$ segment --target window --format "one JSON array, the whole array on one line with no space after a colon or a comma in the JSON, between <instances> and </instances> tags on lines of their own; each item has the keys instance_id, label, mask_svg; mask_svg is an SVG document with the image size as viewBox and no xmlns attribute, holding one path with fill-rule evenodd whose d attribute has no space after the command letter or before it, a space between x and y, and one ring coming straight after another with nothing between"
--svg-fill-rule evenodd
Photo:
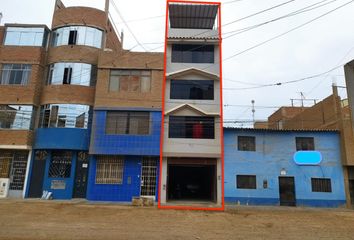
<instances>
[{"instance_id":1,"label":"window","mask_svg":"<svg viewBox=\"0 0 354 240\"><path fill-rule=\"evenodd\" d=\"M4 45L23 46L32 46L45 47L47 42L48 31L44 28L22 27L7 27L6 29Z\"/></svg>"},{"instance_id":2,"label":"window","mask_svg":"<svg viewBox=\"0 0 354 240\"><path fill-rule=\"evenodd\" d=\"M69 104L49 104L41 107L41 111L39 123L39 127L44 128L87 128L90 109L89 105Z\"/></svg>"},{"instance_id":3,"label":"window","mask_svg":"<svg viewBox=\"0 0 354 240\"><path fill-rule=\"evenodd\" d=\"M69 178L71 173L72 157L72 152L70 151L52 151L51 161L50 163L49 172L49 176L47 177L54 178Z\"/></svg>"},{"instance_id":4,"label":"window","mask_svg":"<svg viewBox=\"0 0 354 240\"><path fill-rule=\"evenodd\" d=\"M69 32L69 36L68 43L70 45L75 45L77 41L77 32L76 30L72 30Z\"/></svg>"},{"instance_id":5,"label":"window","mask_svg":"<svg viewBox=\"0 0 354 240\"><path fill-rule=\"evenodd\" d=\"M111 70L110 73L109 91L112 92L124 91L125 93L126 91L133 92L150 92L151 86L151 71L149 70Z\"/></svg>"},{"instance_id":6,"label":"window","mask_svg":"<svg viewBox=\"0 0 354 240\"><path fill-rule=\"evenodd\" d=\"M51 46L55 47L65 45L83 45L98 48L102 48L102 31L98 29L92 27L82 26L71 26L69 27L64 27L56 29L52 31L52 37Z\"/></svg>"},{"instance_id":7,"label":"window","mask_svg":"<svg viewBox=\"0 0 354 240\"><path fill-rule=\"evenodd\" d=\"M47 83L50 85L57 85L66 84L86 86L95 86L97 77L97 67L94 65L82 63L67 62L69 63L57 63L49 65L48 79Z\"/></svg>"},{"instance_id":8,"label":"window","mask_svg":"<svg viewBox=\"0 0 354 240\"><path fill-rule=\"evenodd\" d=\"M29 82L31 71L31 65L25 64L3 64L2 68L0 84L3 85L27 85Z\"/></svg>"},{"instance_id":9,"label":"window","mask_svg":"<svg viewBox=\"0 0 354 240\"><path fill-rule=\"evenodd\" d=\"M312 192L332 192L331 183L331 179L327 178L311 178Z\"/></svg>"},{"instance_id":10,"label":"window","mask_svg":"<svg viewBox=\"0 0 354 240\"><path fill-rule=\"evenodd\" d=\"M97 156L96 173L96 179L95 183L98 184L122 184L123 182L123 177L124 161L122 157L120 156L113 156L103 155L101 156Z\"/></svg>"},{"instance_id":11,"label":"window","mask_svg":"<svg viewBox=\"0 0 354 240\"><path fill-rule=\"evenodd\" d=\"M256 189L256 175L238 175L236 176L237 188L240 189Z\"/></svg>"},{"instance_id":12,"label":"window","mask_svg":"<svg viewBox=\"0 0 354 240\"><path fill-rule=\"evenodd\" d=\"M296 150L299 151L306 151L313 150L315 149L314 144L314 138L312 137L296 137Z\"/></svg>"},{"instance_id":13,"label":"window","mask_svg":"<svg viewBox=\"0 0 354 240\"><path fill-rule=\"evenodd\" d=\"M214 117L205 117L183 116L169 116L169 138L182 138L205 139L214 139L215 134Z\"/></svg>"},{"instance_id":14,"label":"window","mask_svg":"<svg viewBox=\"0 0 354 240\"><path fill-rule=\"evenodd\" d=\"M26 130L33 129L34 118L35 114L35 109L33 106L29 105L0 105L0 129L19 129Z\"/></svg>"},{"instance_id":15,"label":"window","mask_svg":"<svg viewBox=\"0 0 354 240\"><path fill-rule=\"evenodd\" d=\"M150 132L150 112L134 112L112 111L108 111L106 118L106 134L120 134L143 135L148 135Z\"/></svg>"},{"instance_id":16,"label":"window","mask_svg":"<svg viewBox=\"0 0 354 240\"><path fill-rule=\"evenodd\" d=\"M190 99L209 100L213 100L214 98L214 81L212 80L171 80L170 100L171 99Z\"/></svg>"},{"instance_id":17,"label":"window","mask_svg":"<svg viewBox=\"0 0 354 240\"><path fill-rule=\"evenodd\" d=\"M181 44L173 44L172 47L172 62L177 63L214 63L214 45L203 45Z\"/></svg>"},{"instance_id":18,"label":"window","mask_svg":"<svg viewBox=\"0 0 354 240\"><path fill-rule=\"evenodd\" d=\"M241 151L256 151L255 138L256 137L250 136L238 136L238 150Z\"/></svg>"}]
</instances>

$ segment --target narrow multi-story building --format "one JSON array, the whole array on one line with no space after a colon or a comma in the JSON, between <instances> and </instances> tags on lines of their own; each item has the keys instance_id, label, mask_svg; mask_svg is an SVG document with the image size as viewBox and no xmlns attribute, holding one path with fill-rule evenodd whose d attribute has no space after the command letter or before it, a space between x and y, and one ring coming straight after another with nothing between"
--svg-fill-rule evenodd
<instances>
[{"instance_id":1,"label":"narrow multi-story building","mask_svg":"<svg viewBox=\"0 0 354 240\"><path fill-rule=\"evenodd\" d=\"M183 1L168 1L166 19L165 73L163 87L162 145L160 159L160 185L159 208L196 208L223 209L223 146L221 73L221 43L220 4Z\"/></svg>"},{"instance_id":2,"label":"narrow multi-story building","mask_svg":"<svg viewBox=\"0 0 354 240\"><path fill-rule=\"evenodd\" d=\"M3 189L0 197L23 197L25 182L28 171L29 163L32 153L34 134L35 121L40 105L40 92L45 69L46 51L49 30L45 25L17 24L7 24L3 27L0 27L0 63L1 67L0 82L0 178Z\"/></svg>"}]
</instances>

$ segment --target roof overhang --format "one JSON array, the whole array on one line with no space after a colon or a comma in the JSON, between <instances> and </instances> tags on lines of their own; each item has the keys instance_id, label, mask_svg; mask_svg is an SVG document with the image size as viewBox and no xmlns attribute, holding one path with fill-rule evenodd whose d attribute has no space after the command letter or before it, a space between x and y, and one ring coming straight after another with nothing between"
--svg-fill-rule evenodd
<instances>
[{"instance_id":1,"label":"roof overhang","mask_svg":"<svg viewBox=\"0 0 354 240\"><path fill-rule=\"evenodd\" d=\"M217 116L220 114L218 113L212 113L206 112L201 109L196 107L189 104L182 104L180 105L175 107L165 112L165 115L170 115L170 114L178 112L183 110L184 109L188 109L202 116Z\"/></svg>"},{"instance_id":2,"label":"roof overhang","mask_svg":"<svg viewBox=\"0 0 354 240\"><path fill-rule=\"evenodd\" d=\"M169 4L169 12L170 28L181 28L202 29L213 29L218 11L219 5L213 4L196 4L174 3Z\"/></svg>"}]
</instances>

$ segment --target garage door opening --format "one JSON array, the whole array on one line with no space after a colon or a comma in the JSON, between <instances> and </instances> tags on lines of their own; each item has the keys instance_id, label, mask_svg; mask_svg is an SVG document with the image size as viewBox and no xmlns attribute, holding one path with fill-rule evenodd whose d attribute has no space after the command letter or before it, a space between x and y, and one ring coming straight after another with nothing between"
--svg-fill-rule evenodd
<instances>
[{"instance_id":1,"label":"garage door opening","mask_svg":"<svg viewBox=\"0 0 354 240\"><path fill-rule=\"evenodd\" d=\"M172 200L203 201L216 201L216 184L215 165L168 165L168 200Z\"/></svg>"}]
</instances>

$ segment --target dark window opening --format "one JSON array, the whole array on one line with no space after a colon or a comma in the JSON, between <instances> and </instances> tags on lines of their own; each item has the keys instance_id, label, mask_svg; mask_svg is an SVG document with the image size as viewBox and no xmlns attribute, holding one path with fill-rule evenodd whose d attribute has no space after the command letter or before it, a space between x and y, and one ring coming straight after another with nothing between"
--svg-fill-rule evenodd
<instances>
[{"instance_id":1,"label":"dark window opening","mask_svg":"<svg viewBox=\"0 0 354 240\"><path fill-rule=\"evenodd\" d=\"M238 175L236 176L237 188L240 189L256 189L256 176L254 175Z\"/></svg>"},{"instance_id":2,"label":"dark window opening","mask_svg":"<svg viewBox=\"0 0 354 240\"><path fill-rule=\"evenodd\" d=\"M77 41L77 31L75 30L71 30L69 34L68 44L71 45L76 45Z\"/></svg>"},{"instance_id":3,"label":"dark window opening","mask_svg":"<svg viewBox=\"0 0 354 240\"><path fill-rule=\"evenodd\" d=\"M315 149L314 142L314 138L312 137L296 137L296 150L299 151L310 151Z\"/></svg>"},{"instance_id":4,"label":"dark window opening","mask_svg":"<svg viewBox=\"0 0 354 240\"><path fill-rule=\"evenodd\" d=\"M68 178L70 177L72 161L72 152L70 151L53 151L52 153L50 165L49 170L49 176L47 177L54 178Z\"/></svg>"},{"instance_id":5,"label":"dark window opening","mask_svg":"<svg viewBox=\"0 0 354 240\"><path fill-rule=\"evenodd\" d=\"M331 183L331 179L327 178L311 178L312 192L332 192Z\"/></svg>"},{"instance_id":6,"label":"dark window opening","mask_svg":"<svg viewBox=\"0 0 354 240\"><path fill-rule=\"evenodd\" d=\"M181 63L214 63L214 45L203 45L181 44L173 44L172 47L172 56L171 60L172 62Z\"/></svg>"},{"instance_id":7,"label":"dark window opening","mask_svg":"<svg viewBox=\"0 0 354 240\"><path fill-rule=\"evenodd\" d=\"M112 111L108 111L106 118L106 134L121 134L144 135L148 135L150 132L150 112L134 112Z\"/></svg>"},{"instance_id":8,"label":"dark window opening","mask_svg":"<svg viewBox=\"0 0 354 240\"><path fill-rule=\"evenodd\" d=\"M65 68L64 69L63 80L63 84L69 84L71 83L72 73L72 69L71 67L67 67Z\"/></svg>"},{"instance_id":9,"label":"dark window opening","mask_svg":"<svg viewBox=\"0 0 354 240\"><path fill-rule=\"evenodd\" d=\"M212 80L171 80L171 84L170 97L172 99L190 99L209 100L213 100L214 98L214 81Z\"/></svg>"},{"instance_id":10,"label":"dark window opening","mask_svg":"<svg viewBox=\"0 0 354 240\"><path fill-rule=\"evenodd\" d=\"M203 117L181 116L169 116L169 138L182 138L205 139L215 139L215 126L213 117Z\"/></svg>"},{"instance_id":11,"label":"dark window opening","mask_svg":"<svg viewBox=\"0 0 354 240\"><path fill-rule=\"evenodd\" d=\"M241 151L255 151L256 149L255 141L255 137L251 136L238 136L238 150Z\"/></svg>"}]
</instances>

